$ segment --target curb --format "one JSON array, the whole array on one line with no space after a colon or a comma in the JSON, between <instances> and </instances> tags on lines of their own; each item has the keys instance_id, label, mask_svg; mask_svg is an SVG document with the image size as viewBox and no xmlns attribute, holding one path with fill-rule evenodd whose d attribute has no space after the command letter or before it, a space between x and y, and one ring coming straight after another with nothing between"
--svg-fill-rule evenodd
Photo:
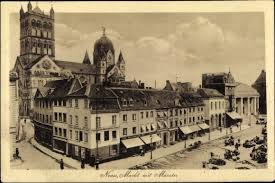
<instances>
[{"instance_id":1,"label":"curb","mask_svg":"<svg viewBox=\"0 0 275 183\"><path fill-rule=\"evenodd\" d=\"M29 139L28 142L36 149L46 155L50 157L58 162L60 162L58 161L60 160L55 157L49 154L48 154L39 148L35 145L33 144L32 140L34 140L33 137ZM68 164L63 161L64 162L64 166L68 168L74 169L78 169Z\"/></svg>"}]
</instances>

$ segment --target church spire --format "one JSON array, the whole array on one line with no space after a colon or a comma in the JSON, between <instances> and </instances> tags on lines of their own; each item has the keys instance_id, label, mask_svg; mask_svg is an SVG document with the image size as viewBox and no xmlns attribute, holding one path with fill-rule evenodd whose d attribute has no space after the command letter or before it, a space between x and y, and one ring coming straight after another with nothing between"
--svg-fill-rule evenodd
<instances>
[{"instance_id":1,"label":"church spire","mask_svg":"<svg viewBox=\"0 0 275 183\"><path fill-rule=\"evenodd\" d=\"M87 50L86 51L83 61L83 64L91 64Z\"/></svg>"}]
</instances>

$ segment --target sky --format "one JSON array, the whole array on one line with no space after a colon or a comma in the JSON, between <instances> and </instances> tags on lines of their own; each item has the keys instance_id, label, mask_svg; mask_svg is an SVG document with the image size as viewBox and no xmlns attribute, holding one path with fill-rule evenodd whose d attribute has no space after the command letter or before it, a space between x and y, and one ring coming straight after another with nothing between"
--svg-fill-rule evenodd
<instances>
[{"instance_id":1,"label":"sky","mask_svg":"<svg viewBox=\"0 0 275 183\"><path fill-rule=\"evenodd\" d=\"M126 62L126 79L131 80L135 79L140 80L153 87L155 86L155 79L158 89L164 87L166 80L186 82L192 82L194 86L198 86L201 82L201 77L202 73L218 72L227 72L230 70L236 81L242 82L251 85L257 78L261 71L265 66L265 55L264 14L259 12L233 13L61 13L55 12L55 45L56 59L61 60L77 62L82 62L86 49L92 61L94 42L102 36L102 26L106 27L106 34L113 43L115 48L115 53L116 61L120 51L121 51ZM17 56L19 55L19 14L13 13L10 19L10 29L11 51L10 58L13 65ZM45 9L46 14L49 10Z\"/></svg>"}]
</instances>

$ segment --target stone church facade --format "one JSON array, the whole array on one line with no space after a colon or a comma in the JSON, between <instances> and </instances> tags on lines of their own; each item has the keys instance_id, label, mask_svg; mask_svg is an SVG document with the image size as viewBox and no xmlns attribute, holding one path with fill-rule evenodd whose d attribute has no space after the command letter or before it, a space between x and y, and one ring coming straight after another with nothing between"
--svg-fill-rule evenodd
<instances>
[{"instance_id":1,"label":"stone church facade","mask_svg":"<svg viewBox=\"0 0 275 183\"><path fill-rule=\"evenodd\" d=\"M88 53L86 52L82 63L75 61L75 62L58 60L55 57L55 27L54 23L55 19L54 14L54 8L50 9L49 14L44 13L37 5L34 9L29 1L26 13L21 6L20 13L20 55L17 57L13 71L17 72L19 79L19 113L21 117L27 118L31 116L34 103L33 99L37 88L45 85L47 81L71 78L79 78L82 83L88 83L110 84L108 83L116 84L125 81L125 61L121 52L120 52L117 62L115 62L115 50L112 42L106 35L104 27L103 31L103 35L94 43L93 62L91 62Z\"/></svg>"}]
</instances>

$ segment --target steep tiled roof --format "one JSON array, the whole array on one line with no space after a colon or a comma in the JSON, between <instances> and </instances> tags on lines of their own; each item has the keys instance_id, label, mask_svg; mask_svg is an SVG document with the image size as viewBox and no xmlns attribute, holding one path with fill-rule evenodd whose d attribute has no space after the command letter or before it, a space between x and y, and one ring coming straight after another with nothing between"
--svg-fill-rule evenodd
<instances>
[{"instance_id":1,"label":"steep tiled roof","mask_svg":"<svg viewBox=\"0 0 275 183\"><path fill-rule=\"evenodd\" d=\"M224 97L222 94L215 89L205 88L199 88L197 91L200 96L204 98L220 97Z\"/></svg>"},{"instance_id":2,"label":"steep tiled roof","mask_svg":"<svg viewBox=\"0 0 275 183\"><path fill-rule=\"evenodd\" d=\"M32 66L33 66L41 60L45 55L42 55L40 56L28 64L26 67L28 69L32 68Z\"/></svg>"},{"instance_id":3,"label":"steep tiled roof","mask_svg":"<svg viewBox=\"0 0 275 183\"><path fill-rule=\"evenodd\" d=\"M91 62L87 51L86 49L85 55L83 60L83 64L91 64Z\"/></svg>"},{"instance_id":4,"label":"steep tiled roof","mask_svg":"<svg viewBox=\"0 0 275 183\"><path fill-rule=\"evenodd\" d=\"M79 73L92 74L96 74L96 69L95 65L91 65L85 64L74 62L65 61L55 60L54 62L60 67L63 69L67 69L71 71L73 72L71 73Z\"/></svg>"},{"instance_id":5,"label":"steep tiled roof","mask_svg":"<svg viewBox=\"0 0 275 183\"><path fill-rule=\"evenodd\" d=\"M117 63L118 67L120 64L125 64L125 63L122 53L120 52Z\"/></svg>"},{"instance_id":6,"label":"steep tiled roof","mask_svg":"<svg viewBox=\"0 0 275 183\"><path fill-rule=\"evenodd\" d=\"M266 74L265 70L262 70L260 74L256 80L253 85L261 84L265 84L266 82Z\"/></svg>"},{"instance_id":7,"label":"steep tiled roof","mask_svg":"<svg viewBox=\"0 0 275 183\"><path fill-rule=\"evenodd\" d=\"M189 93L185 92L187 93L182 93L180 94L182 98L182 105L185 105L187 107L199 106L203 106L204 104L202 100L200 95L196 93Z\"/></svg>"}]
</instances>

